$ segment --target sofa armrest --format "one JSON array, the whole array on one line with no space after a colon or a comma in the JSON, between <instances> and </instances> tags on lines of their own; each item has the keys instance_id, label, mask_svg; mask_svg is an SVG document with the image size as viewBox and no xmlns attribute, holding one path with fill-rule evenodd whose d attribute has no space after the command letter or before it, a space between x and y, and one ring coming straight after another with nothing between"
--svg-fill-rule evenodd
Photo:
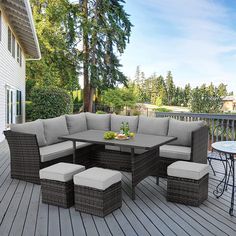
<instances>
[{"instance_id":1,"label":"sofa armrest","mask_svg":"<svg viewBox=\"0 0 236 236\"><path fill-rule=\"evenodd\" d=\"M39 176L39 172L41 164L40 161L40 155L39 148L37 140L36 135L17 132L15 132L8 130L10 131L4 131L4 134L7 140L9 146L10 152L11 175L12 178L20 179L31 182L36 183L40 183Z\"/></svg>"},{"instance_id":2,"label":"sofa armrest","mask_svg":"<svg viewBox=\"0 0 236 236\"><path fill-rule=\"evenodd\" d=\"M207 157L208 143L208 139L209 131L208 126L204 126L192 132L192 136L191 155L191 161L198 163L202 163L206 164L207 162Z\"/></svg>"}]
</instances>

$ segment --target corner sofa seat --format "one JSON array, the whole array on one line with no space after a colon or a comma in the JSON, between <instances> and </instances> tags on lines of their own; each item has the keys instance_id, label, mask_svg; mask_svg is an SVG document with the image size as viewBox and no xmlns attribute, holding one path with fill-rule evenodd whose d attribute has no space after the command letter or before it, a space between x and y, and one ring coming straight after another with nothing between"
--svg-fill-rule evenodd
<instances>
[{"instance_id":1,"label":"corner sofa seat","mask_svg":"<svg viewBox=\"0 0 236 236\"><path fill-rule=\"evenodd\" d=\"M73 147L71 141L62 142L58 137L91 129L108 131L109 130L119 132L120 128L121 122L129 122L130 131L142 134L172 136L177 137L177 140L160 147L160 151L158 169L160 177L167 177L167 167L175 161L180 160L202 163L207 163L208 128L203 121L193 122L186 122L168 118L153 118L142 116L127 116L104 114L81 113L76 115L67 115L45 120L38 120L22 124L12 125L10 131L3 131L6 137L11 151L11 174L12 178L23 179L30 182L39 183L39 170L45 167L61 161L72 162ZM91 149L86 147L93 144L78 142L76 143L80 158L78 159L86 165L91 161L103 161L91 158ZM116 147L107 145L105 148L115 151L130 152L130 149ZM142 154L146 150L136 149L135 154Z\"/></svg>"},{"instance_id":2,"label":"corner sofa seat","mask_svg":"<svg viewBox=\"0 0 236 236\"><path fill-rule=\"evenodd\" d=\"M174 159L189 161L191 158L191 147L182 146L170 145L164 145L160 147L160 151L159 155L162 157ZM110 150L126 152L130 153L132 149L123 147L122 148L110 146L106 147L106 148ZM134 152L136 154L142 154L147 151L146 150L140 149L135 149Z\"/></svg>"},{"instance_id":3,"label":"corner sofa seat","mask_svg":"<svg viewBox=\"0 0 236 236\"><path fill-rule=\"evenodd\" d=\"M71 141L64 141L66 142L55 143L57 144L52 144L48 146L41 147L39 148L40 154L41 162L46 162L57 159L63 157L68 156L73 154L73 145ZM89 146L92 144L81 142L76 142L76 148L78 149Z\"/></svg>"},{"instance_id":4,"label":"corner sofa seat","mask_svg":"<svg viewBox=\"0 0 236 236\"><path fill-rule=\"evenodd\" d=\"M189 161L191 158L191 147L182 146L170 145L164 145L160 147L160 156L162 157L174 159Z\"/></svg>"}]
</instances>

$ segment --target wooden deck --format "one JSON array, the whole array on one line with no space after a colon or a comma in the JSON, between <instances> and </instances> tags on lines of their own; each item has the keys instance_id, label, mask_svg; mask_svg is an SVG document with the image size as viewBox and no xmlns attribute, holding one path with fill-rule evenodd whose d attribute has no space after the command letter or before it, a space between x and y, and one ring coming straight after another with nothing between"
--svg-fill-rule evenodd
<instances>
[{"instance_id":1,"label":"wooden deck","mask_svg":"<svg viewBox=\"0 0 236 236\"><path fill-rule=\"evenodd\" d=\"M15 236L25 235L29 236L38 235L45 235L54 236L64 235L68 236L72 235L76 235L80 236L87 235L91 236L96 235L129 235L127 236L138 235L142 236L149 235L178 235L182 236L189 235L217 235L221 236L226 235L236 236L236 217L230 217L228 213L230 198L230 193L225 193L220 199L216 199L212 193L217 184L217 180L210 179L209 190L209 198L199 208L176 204L167 202L165 198L166 192L166 179L160 179L160 186L156 186L154 178L150 177L144 180L138 187L136 200L133 201L129 198L131 191L129 184L130 175L124 172L122 181L123 197L123 207L104 218L105 219L74 211L73 207L69 209L64 209L53 206L46 205L41 203L40 186L10 178L9 153L6 143L0 143L0 236L12 235ZM220 171L221 166L216 163L216 169Z\"/></svg>"}]
</instances>

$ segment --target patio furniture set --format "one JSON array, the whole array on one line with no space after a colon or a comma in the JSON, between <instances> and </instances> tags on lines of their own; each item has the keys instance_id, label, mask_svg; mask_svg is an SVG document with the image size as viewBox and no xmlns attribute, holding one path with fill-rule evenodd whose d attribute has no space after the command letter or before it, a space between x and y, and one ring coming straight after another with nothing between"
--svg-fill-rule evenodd
<instances>
[{"instance_id":1,"label":"patio furniture set","mask_svg":"<svg viewBox=\"0 0 236 236\"><path fill-rule=\"evenodd\" d=\"M75 203L75 209L100 216L104 216L117 208L121 207L121 175L119 171L131 172L132 178L132 199L135 199L135 186L145 178L151 175L157 177L157 185L159 177L168 177L167 200L198 206L203 201L207 198L208 190L208 167L207 162L208 128L203 121L187 122L166 118L151 118L140 116L124 116L109 114L80 113L76 115L67 115L54 118L13 125L10 130L4 132L10 148L11 158L11 177L35 183L41 184L43 202L60 206L69 207ZM121 122L128 122L130 131L135 133L135 137L128 140L105 140L103 136L106 131L112 131L119 132Z\"/></svg>"}]
</instances>

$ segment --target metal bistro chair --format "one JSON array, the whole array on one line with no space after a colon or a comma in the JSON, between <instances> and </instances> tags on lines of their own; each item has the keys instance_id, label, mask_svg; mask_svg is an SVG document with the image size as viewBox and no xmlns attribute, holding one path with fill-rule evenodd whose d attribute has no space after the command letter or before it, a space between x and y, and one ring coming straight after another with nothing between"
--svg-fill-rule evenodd
<instances>
[{"instance_id":1,"label":"metal bistro chair","mask_svg":"<svg viewBox=\"0 0 236 236\"><path fill-rule=\"evenodd\" d=\"M211 139L212 143L220 141L234 141L235 139L235 135L234 126L230 125L228 120L228 122L227 123L221 122L221 124L218 123L215 127L210 135L211 135ZM224 167L225 170L227 166L227 161L228 161L226 156L214 150L208 152L208 161L211 168L213 172L214 176L216 176L216 172L213 167L212 163L213 159L215 161L221 161Z\"/></svg>"}]
</instances>

